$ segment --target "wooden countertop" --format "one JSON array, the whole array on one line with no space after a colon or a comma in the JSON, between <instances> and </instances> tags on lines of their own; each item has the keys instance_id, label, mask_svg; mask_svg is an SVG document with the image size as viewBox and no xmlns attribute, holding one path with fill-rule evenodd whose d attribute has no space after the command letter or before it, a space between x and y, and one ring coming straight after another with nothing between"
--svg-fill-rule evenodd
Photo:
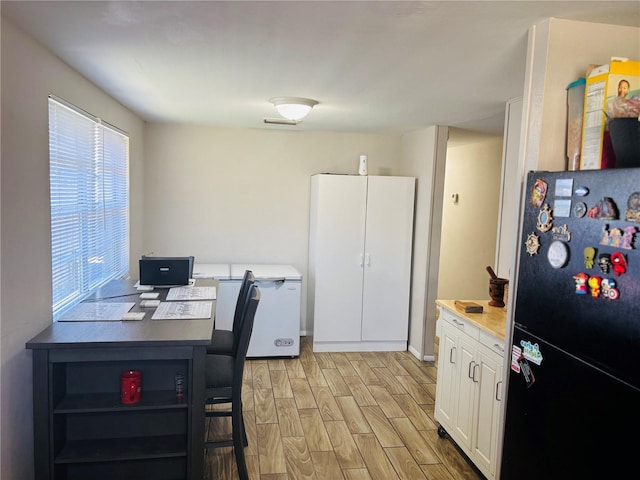
<instances>
[{"instance_id":1,"label":"wooden countertop","mask_svg":"<svg viewBox=\"0 0 640 480\"><path fill-rule=\"evenodd\" d=\"M466 313L455 305L455 300L436 300L437 305L448 310L502 340L505 340L506 318L506 311L501 307L496 307L490 306L488 300L462 300L476 303L483 306L483 313Z\"/></svg>"}]
</instances>

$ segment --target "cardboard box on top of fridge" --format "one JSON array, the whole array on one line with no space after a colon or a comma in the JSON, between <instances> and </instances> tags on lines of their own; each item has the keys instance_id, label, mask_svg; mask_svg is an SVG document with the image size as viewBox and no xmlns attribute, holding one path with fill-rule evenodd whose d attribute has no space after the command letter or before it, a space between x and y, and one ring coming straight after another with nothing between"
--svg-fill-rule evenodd
<instances>
[{"instance_id":1,"label":"cardboard box on top of fridge","mask_svg":"<svg viewBox=\"0 0 640 480\"><path fill-rule=\"evenodd\" d=\"M585 170L611 168L615 167L615 157L608 128L608 123L611 118L626 117L638 116L638 108L640 108L640 62L618 57L612 57L610 63L593 68L587 75L585 93L580 169Z\"/></svg>"}]
</instances>

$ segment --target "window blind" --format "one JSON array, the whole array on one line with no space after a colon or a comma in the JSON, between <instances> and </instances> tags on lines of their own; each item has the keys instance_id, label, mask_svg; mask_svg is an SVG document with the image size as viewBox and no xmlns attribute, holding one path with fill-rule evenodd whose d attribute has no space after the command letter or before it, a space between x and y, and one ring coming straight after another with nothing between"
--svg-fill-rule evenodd
<instances>
[{"instance_id":1,"label":"window blind","mask_svg":"<svg viewBox=\"0 0 640 480\"><path fill-rule=\"evenodd\" d=\"M49 99L49 142L50 174L53 320L110 280L127 275L129 259L129 135L52 96Z\"/></svg>"}]
</instances>

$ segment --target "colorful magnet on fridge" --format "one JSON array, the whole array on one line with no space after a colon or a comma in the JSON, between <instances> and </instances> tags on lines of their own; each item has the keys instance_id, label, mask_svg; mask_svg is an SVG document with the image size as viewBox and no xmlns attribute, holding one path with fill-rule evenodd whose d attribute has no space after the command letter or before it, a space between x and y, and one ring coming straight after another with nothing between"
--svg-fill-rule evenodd
<instances>
[{"instance_id":1,"label":"colorful magnet on fridge","mask_svg":"<svg viewBox=\"0 0 640 480\"><path fill-rule=\"evenodd\" d=\"M605 298L611 300L616 300L619 298L620 294L619 290L615 287L617 287L616 281L614 279L604 278L601 283L601 295Z\"/></svg>"},{"instance_id":2,"label":"colorful magnet on fridge","mask_svg":"<svg viewBox=\"0 0 640 480\"><path fill-rule=\"evenodd\" d=\"M606 223L604 226L603 233L600 243L602 245L625 249L630 250L634 248L634 237L637 232L637 228L634 226L626 226L623 232L618 228L613 228L609 231Z\"/></svg>"},{"instance_id":3,"label":"colorful magnet on fridge","mask_svg":"<svg viewBox=\"0 0 640 480\"><path fill-rule=\"evenodd\" d=\"M611 260L613 271L616 277L617 277L625 273L628 265L625 256L620 252L615 252L611 254Z\"/></svg>"},{"instance_id":4,"label":"colorful magnet on fridge","mask_svg":"<svg viewBox=\"0 0 640 480\"><path fill-rule=\"evenodd\" d=\"M611 267L611 259L610 254L606 253L603 253L598 256L598 265L602 273L608 274Z\"/></svg>"},{"instance_id":5,"label":"colorful magnet on fridge","mask_svg":"<svg viewBox=\"0 0 640 480\"><path fill-rule=\"evenodd\" d=\"M583 202L578 202L574 205L573 210L573 215L578 218L583 218L587 211L587 205Z\"/></svg>"},{"instance_id":6,"label":"colorful magnet on fridge","mask_svg":"<svg viewBox=\"0 0 640 480\"><path fill-rule=\"evenodd\" d=\"M587 281L589 277L586 273L581 272L573 276L574 281L575 285L575 293L581 295L587 294Z\"/></svg>"},{"instance_id":7,"label":"colorful magnet on fridge","mask_svg":"<svg viewBox=\"0 0 640 480\"><path fill-rule=\"evenodd\" d=\"M533 232L529 234L525 243L527 253L531 256L537 254L540 247L539 237Z\"/></svg>"},{"instance_id":8,"label":"colorful magnet on fridge","mask_svg":"<svg viewBox=\"0 0 640 480\"><path fill-rule=\"evenodd\" d=\"M524 358L539 366L543 362L543 357L538 343L533 343L527 340L521 340L520 345L522 348L522 354Z\"/></svg>"},{"instance_id":9,"label":"colorful magnet on fridge","mask_svg":"<svg viewBox=\"0 0 640 480\"><path fill-rule=\"evenodd\" d=\"M552 228L552 222L553 218L551 214L552 213L550 209L548 204L545 204L538 214L537 226L536 226L538 230L544 233L548 231Z\"/></svg>"},{"instance_id":10,"label":"colorful magnet on fridge","mask_svg":"<svg viewBox=\"0 0 640 480\"><path fill-rule=\"evenodd\" d=\"M531 201L532 205L536 207L540 207L545 200L548 187L547 183L540 179L537 179L534 184L531 194Z\"/></svg>"},{"instance_id":11,"label":"colorful magnet on fridge","mask_svg":"<svg viewBox=\"0 0 640 480\"><path fill-rule=\"evenodd\" d=\"M632 222L640 222L640 192L633 192L629 197L627 203L627 209L625 213L625 220Z\"/></svg>"},{"instance_id":12,"label":"colorful magnet on fridge","mask_svg":"<svg viewBox=\"0 0 640 480\"><path fill-rule=\"evenodd\" d=\"M577 188L576 186L574 193L576 196L583 197L589 194L589 189L585 186L578 186Z\"/></svg>"},{"instance_id":13,"label":"colorful magnet on fridge","mask_svg":"<svg viewBox=\"0 0 640 480\"><path fill-rule=\"evenodd\" d=\"M591 296L591 297L596 298L600 297L601 287L602 278L597 276L593 276L589 278L587 282L590 290Z\"/></svg>"},{"instance_id":14,"label":"colorful magnet on fridge","mask_svg":"<svg viewBox=\"0 0 640 480\"><path fill-rule=\"evenodd\" d=\"M614 201L609 197L603 197L599 202L588 210L587 215L590 218L606 220L614 220L618 219L618 210L616 205Z\"/></svg>"},{"instance_id":15,"label":"colorful magnet on fridge","mask_svg":"<svg viewBox=\"0 0 640 480\"><path fill-rule=\"evenodd\" d=\"M584 258L585 268L590 269L592 269L594 265L594 260L596 252L596 249L592 247L585 247L583 252L584 254Z\"/></svg>"},{"instance_id":16,"label":"colorful magnet on fridge","mask_svg":"<svg viewBox=\"0 0 640 480\"><path fill-rule=\"evenodd\" d=\"M552 267L557 269L565 266L567 262L569 254L568 248L566 244L561 241L556 240L552 242L547 253L547 258L549 263Z\"/></svg>"}]
</instances>

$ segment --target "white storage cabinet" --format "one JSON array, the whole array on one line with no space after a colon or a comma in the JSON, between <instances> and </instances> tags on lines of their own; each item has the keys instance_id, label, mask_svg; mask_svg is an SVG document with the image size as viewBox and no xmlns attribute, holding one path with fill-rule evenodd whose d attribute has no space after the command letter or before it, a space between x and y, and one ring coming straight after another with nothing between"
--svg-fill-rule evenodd
<instances>
[{"instance_id":1,"label":"white storage cabinet","mask_svg":"<svg viewBox=\"0 0 640 480\"><path fill-rule=\"evenodd\" d=\"M313 322L313 351L401 351L407 349L415 179L411 177L335 175L321 174L312 176L311 189L308 310Z\"/></svg>"},{"instance_id":2,"label":"white storage cabinet","mask_svg":"<svg viewBox=\"0 0 640 480\"><path fill-rule=\"evenodd\" d=\"M440 436L449 435L489 480L495 479L497 462L498 432L502 394L502 378L504 342L467 321L464 317L441 307L437 331L439 338L438 371L435 411L435 420L440 423L438 431Z\"/></svg>"}]
</instances>

